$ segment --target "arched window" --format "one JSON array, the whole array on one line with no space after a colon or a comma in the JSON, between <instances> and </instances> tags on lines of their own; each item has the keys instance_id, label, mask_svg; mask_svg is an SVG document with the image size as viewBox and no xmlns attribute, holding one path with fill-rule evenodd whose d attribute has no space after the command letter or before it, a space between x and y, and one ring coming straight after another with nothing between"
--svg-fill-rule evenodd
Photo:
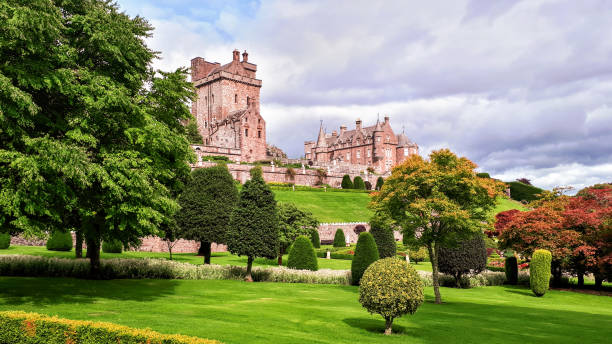
<instances>
[{"instance_id":1,"label":"arched window","mask_svg":"<svg viewBox=\"0 0 612 344\"><path fill-rule=\"evenodd\" d=\"M235 95L235 103L237 103L238 99L238 97L236 93Z\"/></svg>"}]
</instances>

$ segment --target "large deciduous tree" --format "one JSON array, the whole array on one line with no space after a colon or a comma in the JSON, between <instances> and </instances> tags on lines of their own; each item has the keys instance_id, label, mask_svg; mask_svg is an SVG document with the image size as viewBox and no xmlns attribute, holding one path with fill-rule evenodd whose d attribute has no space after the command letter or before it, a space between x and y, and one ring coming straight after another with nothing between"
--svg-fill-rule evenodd
<instances>
[{"instance_id":1,"label":"large deciduous tree","mask_svg":"<svg viewBox=\"0 0 612 344\"><path fill-rule=\"evenodd\" d=\"M171 73L156 73L149 67L156 54L143 43L153 28L141 17L130 18L109 1L55 1L41 0L23 1L7 0L0 3L0 19L3 23L0 32L0 202L0 226L29 235L39 235L43 232L78 224L87 243L93 277L97 276L99 269L99 249L102 240L119 239L124 245L139 244L139 238L151 234L158 234L159 228L170 222L178 206L174 198L189 173L188 161L192 155L181 123L191 118L187 102L195 96L184 69ZM67 226L65 222L69 216L76 216Z\"/></svg>"},{"instance_id":2,"label":"large deciduous tree","mask_svg":"<svg viewBox=\"0 0 612 344\"><path fill-rule=\"evenodd\" d=\"M229 230L230 218L238 199L238 191L231 175L226 165L222 164L213 167L195 169L191 174L191 178L187 183L183 192L179 197L179 202L181 209L176 216L179 237L200 242L200 252L204 257L204 264L210 264L211 256L211 243L225 244L227 231Z\"/></svg>"},{"instance_id":3,"label":"large deciduous tree","mask_svg":"<svg viewBox=\"0 0 612 344\"><path fill-rule=\"evenodd\" d=\"M251 179L245 183L240 192L239 200L232 214L227 240L228 250L232 253L241 256L247 256L247 269L245 280L252 282L251 270L253 261L257 257L276 258L279 251L279 221L276 201L272 192L263 179L261 167L256 167L251 170Z\"/></svg>"},{"instance_id":4,"label":"large deciduous tree","mask_svg":"<svg viewBox=\"0 0 612 344\"><path fill-rule=\"evenodd\" d=\"M474 233L483 231L487 226L488 212L494 207L496 198L503 186L496 180L476 177L476 165L466 158L457 156L448 149L431 152L428 161L417 155L413 155L394 168L391 176L387 178L381 190L373 196L371 207L375 209L381 209L389 213L397 225L401 227L405 235L413 238L416 243L427 247L432 265L435 302L441 303L437 257L438 246L454 245L459 240L469 237Z\"/></svg>"},{"instance_id":5,"label":"large deciduous tree","mask_svg":"<svg viewBox=\"0 0 612 344\"><path fill-rule=\"evenodd\" d=\"M302 210L297 207L292 203L281 203L278 205L279 221L279 242L278 265L282 265L282 258L291 244L300 236L304 236L311 237L312 233L318 230L319 222L310 212Z\"/></svg>"}]
</instances>

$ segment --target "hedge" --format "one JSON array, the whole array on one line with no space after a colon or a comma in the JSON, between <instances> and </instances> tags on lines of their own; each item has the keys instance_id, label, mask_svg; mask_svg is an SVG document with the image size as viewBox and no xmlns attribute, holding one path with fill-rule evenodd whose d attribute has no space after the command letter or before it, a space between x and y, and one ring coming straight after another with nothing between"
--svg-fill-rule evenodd
<instances>
[{"instance_id":1,"label":"hedge","mask_svg":"<svg viewBox=\"0 0 612 344\"><path fill-rule=\"evenodd\" d=\"M46 246L47 250L56 251L69 251L73 248L72 236L70 232L55 231L47 241Z\"/></svg>"},{"instance_id":2,"label":"hedge","mask_svg":"<svg viewBox=\"0 0 612 344\"><path fill-rule=\"evenodd\" d=\"M516 257L512 256L505 258L505 272L508 285L509 284L513 285L517 284L518 278L518 265Z\"/></svg>"},{"instance_id":3,"label":"hedge","mask_svg":"<svg viewBox=\"0 0 612 344\"><path fill-rule=\"evenodd\" d=\"M11 235L8 233L0 233L0 249L8 249L10 246L11 239Z\"/></svg>"},{"instance_id":4,"label":"hedge","mask_svg":"<svg viewBox=\"0 0 612 344\"><path fill-rule=\"evenodd\" d=\"M529 185L516 181L506 183L510 186L510 195L512 199L519 201L533 201L539 199L538 195L542 193L543 189L530 185Z\"/></svg>"},{"instance_id":5,"label":"hedge","mask_svg":"<svg viewBox=\"0 0 612 344\"><path fill-rule=\"evenodd\" d=\"M333 252L334 251L330 252L330 258L333 259L347 260L351 260L355 257L354 256L353 254L348 254ZM316 253L317 257L322 258L327 258L327 252L325 251L317 251Z\"/></svg>"},{"instance_id":6,"label":"hedge","mask_svg":"<svg viewBox=\"0 0 612 344\"><path fill-rule=\"evenodd\" d=\"M452 275L456 278L457 287L460 285L461 275L472 273L478 273L486 268L487 261L487 257L483 235L479 233L472 238L466 240L460 241L456 247L448 247L440 246L437 252L438 258L438 267L440 272Z\"/></svg>"},{"instance_id":7,"label":"hedge","mask_svg":"<svg viewBox=\"0 0 612 344\"><path fill-rule=\"evenodd\" d=\"M539 297L545 294L549 287L551 272L551 266L552 256L550 251L539 249L533 253L530 265L530 287L534 294Z\"/></svg>"},{"instance_id":8,"label":"hedge","mask_svg":"<svg viewBox=\"0 0 612 344\"><path fill-rule=\"evenodd\" d=\"M118 240L111 240L109 241L104 241L102 244L102 251L105 253L122 253L123 249L123 244Z\"/></svg>"},{"instance_id":9,"label":"hedge","mask_svg":"<svg viewBox=\"0 0 612 344\"><path fill-rule=\"evenodd\" d=\"M344 175L342 180L341 185L342 189L354 189L354 186L352 181L351 180L349 175Z\"/></svg>"},{"instance_id":10,"label":"hedge","mask_svg":"<svg viewBox=\"0 0 612 344\"><path fill-rule=\"evenodd\" d=\"M333 246L336 247L346 247L346 241L344 233L342 229L338 228L336 231L334 238Z\"/></svg>"},{"instance_id":11,"label":"hedge","mask_svg":"<svg viewBox=\"0 0 612 344\"><path fill-rule=\"evenodd\" d=\"M0 313L0 343L25 344L36 344L40 343L53 344L80 343L103 344L138 344L142 343L157 344L206 344L221 343L217 341L181 335L171 335L161 334L148 329L136 329L111 323L71 320L48 316L40 314L17 311L5 311Z\"/></svg>"},{"instance_id":12,"label":"hedge","mask_svg":"<svg viewBox=\"0 0 612 344\"><path fill-rule=\"evenodd\" d=\"M352 285L359 285L361 278L366 270L371 264L379 259L379 253L373 236L368 232L362 232L359 236L355 250L355 254L351 264Z\"/></svg>"},{"instance_id":13,"label":"hedge","mask_svg":"<svg viewBox=\"0 0 612 344\"><path fill-rule=\"evenodd\" d=\"M360 176L356 176L353 181L353 188L356 189L361 190L365 190L366 188L365 184L363 180Z\"/></svg>"},{"instance_id":14,"label":"hedge","mask_svg":"<svg viewBox=\"0 0 612 344\"><path fill-rule=\"evenodd\" d=\"M305 236L299 236L293 244L288 257L287 267L293 269L305 270L318 271L318 263L316 255L310 239Z\"/></svg>"}]
</instances>

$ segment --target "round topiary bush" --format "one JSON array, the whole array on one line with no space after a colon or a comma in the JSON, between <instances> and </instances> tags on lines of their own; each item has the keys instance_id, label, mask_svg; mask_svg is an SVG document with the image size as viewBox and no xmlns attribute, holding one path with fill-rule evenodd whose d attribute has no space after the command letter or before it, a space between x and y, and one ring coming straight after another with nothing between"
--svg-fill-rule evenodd
<instances>
[{"instance_id":1,"label":"round topiary bush","mask_svg":"<svg viewBox=\"0 0 612 344\"><path fill-rule=\"evenodd\" d=\"M359 285L361 278L368 266L379 259L379 253L373 236L368 232L362 232L359 236L355 250L355 253L351 265L351 279L353 285Z\"/></svg>"},{"instance_id":2,"label":"round topiary bush","mask_svg":"<svg viewBox=\"0 0 612 344\"><path fill-rule=\"evenodd\" d=\"M353 181L353 187L354 189L365 190L365 184L363 180L360 176L356 176Z\"/></svg>"},{"instance_id":3,"label":"round topiary bush","mask_svg":"<svg viewBox=\"0 0 612 344\"><path fill-rule=\"evenodd\" d=\"M344 233L342 229L338 228L336 231L334 238L333 245L333 247L346 247L346 241Z\"/></svg>"},{"instance_id":4,"label":"round topiary bush","mask_svg":"<svg viewBox=\"0 0 612 344\"><path fill-rule=\"evenodd\" d=\"M287 266L288 267L293 269L318 271L318 264L316 254L311 242L309 238L305 236L299 236L295 241L289 254Z\"/></svg>"},{"instance_id":5,"label":"round topiary bush","mask_svg":"<svg viewBox=\"0 0 612 344\"><path fill-rule=\"evenodd\" d=\"M46 246L47 250L56 251L70 251L73 246L72 236L70 232L55 231L47 241Z\"/></svg>"},{"instance_id":6,"label":"round topiary bush","mask_svg":"<svg viewBox=\"0 0 612 344\"><path fill-rule=\"evenodd\" d=\"M320 239L319 235L318 230L313 230L311 233L311 242L314 248L320 248Z\"/></svg>"},{"instance_id":7,"label":"round topiary bush","mask_svg":"<svg viewBox=\"0 0 612 344\"><path fill-rule=\"evenodd\" d=\"M123 248L123 244L118 240L112 240L110 241L104 241L102 245L102 251L105 253L122 253Z\"/></svg>"},{"instance_id":8,"label":"round topiary bush","mask_svg":"<svg viewBox=\"0 0 612 344\"><path fill-rule=\"evenodd\" d=\"M359 302L371 313L376 313L381 315L385 320L385 335L391 334L392 330L392 324L394 319L406 314L414 314L417 310L424 300L423 284L414 268L407 264L403 261L395 258L386 258L377 261L370 265L363 275L359 289Z\"/></svg>"},{"instance_id":9,"label":"round topiary bush","mask_svg":"<svg viewBox=\"0 0 612 344\"><path fill-rule=\"evenodd\" d=\"M468 273L478 273L486 268L487 258L486 250L483 236L479 233L472 239L459 242L457 247L449 248L442 246L438 248L438 267L440 272L451 275L455 278L456 286L460 287L461 276Z\"/></svg>"},{"instance_id":10,"label":"round topiary bush","mask_svg":"<svg viewBox=\"0 0 612 344\"><path fill-rule=\"evenodd\" d=\"M351 180L349 175L344 175L342 180L341 185L342 189L353 189L353 183Z\"/></svg>"},{"instance_id":11,"label":"round topiary bush","mask_svg":"<svg viewBox=\"0 0 612 344\"><path fill-rule=\"evenodd\" d=\"M551 266L552 256L550 251L540 249L533 253L530 265L530 287L534 294L539 297L545 294L549 287L551 272Z\"/></svg>"},{"instance_id":12,"label":"round topiary bush","mask_svg":"<svg viewBox=\"0 0 612 344\"><path fill-rule=\"evenodd\" d=\"M512 256L505 258L505 272L507 283L511 285L516 285L518 282L518 266L516 257Z\"/></svg>"},{"instance_id":13,"label":"round topiary bush","mask_svg":"<svg viewBox=\"0 0 612 344\"><path fill-rule=\"evenodd\" d=\"M0 233L0 249L8 249L10 246L11 239L11 235L8 233Z\"/></svg>"}]
</instances>

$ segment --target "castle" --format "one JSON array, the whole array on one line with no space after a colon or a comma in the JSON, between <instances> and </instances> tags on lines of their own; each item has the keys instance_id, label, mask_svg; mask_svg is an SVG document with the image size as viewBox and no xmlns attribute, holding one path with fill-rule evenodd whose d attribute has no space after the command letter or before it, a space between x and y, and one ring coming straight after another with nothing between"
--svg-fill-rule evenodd
<instances>
[{"instance_id":1,"label":"castle","mask_svg":"<svg viewBox=\"0 0 612 344\"><path fill-rule=\"evenodd\" d=\"M191 78L197 94L197 98L192 104L192 114L196 120L197 128L203 139L203 145L193 145L198 155L216 155L227 156L230 160L238 162L252 162L266 159L266 124L259 110L260 89L262 85L261 80L256 79L257 66L249 62L247 52L242 53L242 62L239 50L234 50L231 62L225 65L209 62L199 56L191 60Z\"/></svg>"},{"instance_id":2,"label":"castle","mask_svg":"<svg viewBox=\"0 0 612 344\"><path fill-rule=\"evenodd\" d=\"M382 124L378 119L375 125L363 128L361 119L356 120L355 130L348 130L344 125L340 127L340 132L334 131L330 134L326 134L321 121L319 133L316 141L305 141L304 146L305 158L315 166L341 166L341 165L374 169L376 173L383 174L389 172L392 166L400 163L412 154L418 154L418 146L409 139L403 132L398 135L394 134L387 115Z\"/></svg>"}]
</instances>

